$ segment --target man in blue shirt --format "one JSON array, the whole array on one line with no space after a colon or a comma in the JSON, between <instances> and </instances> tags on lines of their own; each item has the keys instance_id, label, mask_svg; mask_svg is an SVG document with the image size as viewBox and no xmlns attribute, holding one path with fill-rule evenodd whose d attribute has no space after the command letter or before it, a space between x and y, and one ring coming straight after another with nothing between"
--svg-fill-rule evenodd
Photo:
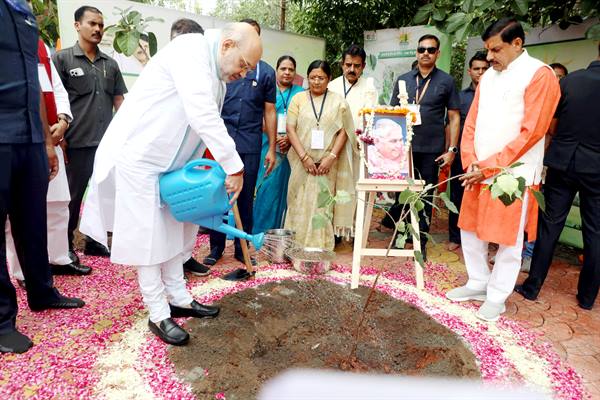
<instances>
[{"instance_id":1,"label":"man in blue shirt","mask_svg":"<svg viewBox=\"0 0 600 400\"><path fill-rule=\"evenodd\" d=\"M471 80L471 84L459 93L460 105L460 126L458 143L460 143L462 130L468 113L474 98L475 92L480 79L483 74L489 67L485 52L477 52L469 61L469 67L467 72ZM460 247L461 242L460 235L460 230L457 225L458 221L458 214L453 213L449 213L449 242L448 249L452 251ZM452 180L450 190L450 199L458 210L460 208L464 191L464 187L456 180ZM459 151L456 156L451 166L451 176L456 176L464 173Z\"/></svg>"},{"instance_id":2,"label":"man in blue shirt","mask_svg":"<svg viewBox=\"0 0 600 400\"><path fill-rule=\"evenodd\" d=\"M408 102L419 106L422 123L413 127L412 149L413 165L418 177L424 180L426 184L436 184L438 179L438 168L452 164L458 151L458 143L460 124L460 102L453 78L436 67L436 61L440 53L440 41L436 36L428 34L421 37L418 42L417 53L418 67L398 77L395 82L390 105L394 106L399 105L398 93L398 80L405 80L408 97ZM419 215L420 232L429 233L429 224L432 214L432 206L427 202L423 211ZM445 128L446 113L449 121L450 136L448 147L446 147ZM421 247L425 256L427 237L421 234Z\"/></svg>"},{"instance_id":3,"label":"man in blue shirt","mask_svg":"<svg viewBox=\"0 0 600 400\"><path fill-rule=\"evenodd\" d=\"M27 296L30 309L37 311L53 308L77 308L85 305L81 299L63 297L54 287L48 258L47 245L46 196L49 181L58 173L58 162L51 139L38 77L38 32L35 18L24 0L0 0L0 90L0 179L0 352L23 353L32 346L31 340L16 329L17 304L16 291L10 280L6 263L6 242L4 227L9 216L16 250L26 282Z\"/></svg>"},{"instance_id":4,"label":"man in blue shirt","mask_svg":"<svg viewBox=\"0 0 600 400\"><path fill-rule=\"evenodd\" d=\"M227 84L227 91L221 114L229 134L234 140L237 151L244 164L244 185L237 201L244 230L248 233L252 233L253 200L261 156L263 125L264 117L264 128L269 138L269 150L265 159L267 175L272 170L275 164L276 157L275 153L277 116L275 107L276 97L276 87L275 72L271 66L261 60L257 65L256 71L249 71L246 77ZM213 266L222 256L226 242L226 236L220 232L210 231L210 253L203 261L204 265ZM239 239L235 239L235 258L244 263ZM240 20L254 26L260 36L260 25L255 21L250 19Z\"/></svg>"}]
</instances>

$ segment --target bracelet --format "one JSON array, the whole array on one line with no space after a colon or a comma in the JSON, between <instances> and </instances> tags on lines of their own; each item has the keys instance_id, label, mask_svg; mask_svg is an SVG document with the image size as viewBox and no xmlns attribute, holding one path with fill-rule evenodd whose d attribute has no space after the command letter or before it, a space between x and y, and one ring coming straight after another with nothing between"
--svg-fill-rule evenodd
<instances>
[{"instance_id":1,"label":"bracelet","mask_svg":"<svg viewBox=\"0 0 600 400\"><path fill-rule=\"evenodd\" d=\"M309 157L308 153L304 153L304 154L300 159L301 162L307 161L305 160L309 158Z\"/></svg>"},{"instance_id":2,"label":"bracelet","mask_svg":"<svg viewBox=\"0 0 600 400\"><path fill-rule=\"evenodd\" d=\"M337 159L337 155L335 153L331 152L329 154L335 158L333 159Z\"/></svg>"}]
</instances>

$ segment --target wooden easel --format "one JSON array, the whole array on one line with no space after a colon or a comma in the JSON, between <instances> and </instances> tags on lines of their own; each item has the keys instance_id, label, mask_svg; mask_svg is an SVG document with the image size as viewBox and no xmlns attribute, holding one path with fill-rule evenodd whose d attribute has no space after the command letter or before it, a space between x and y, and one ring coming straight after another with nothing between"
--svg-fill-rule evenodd
<instances>
[{"instance_id":1,"label":"wooden easel","mask_svg":"<svg viewBox=\"0 0 600 400\"><path fill-rule=\"evenodd\" d=\"M359 284L361 256L384 256L388 255L394 257L412 257L414 261L416 282L416 287L421 290L424 286L423 269L414 258L415 251L421 251L419 224L416 214L411 210L410 222L416 234L413 237L413 249L390 249L388 254L387 248L367 248L367 242L376 192L400 192L407 189L417 192L423 191L424 181L416 180L411 184L405 180L368 179L367 176L365 155L367 146L361 145L360 157L359 178L356 186L357 194L357 209L355 227L354 249L353 254L351 288L356 289ZM412 171L412 162L409 167Z\"/></svg>"}]
</instances>

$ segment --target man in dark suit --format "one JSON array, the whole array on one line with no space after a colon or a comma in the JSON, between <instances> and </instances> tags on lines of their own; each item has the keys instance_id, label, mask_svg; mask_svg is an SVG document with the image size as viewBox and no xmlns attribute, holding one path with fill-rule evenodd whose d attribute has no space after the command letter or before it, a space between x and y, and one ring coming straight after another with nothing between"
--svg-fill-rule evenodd
<instances>
[{"instance_id":1,"label":"man in dark suit","mask_svg":"<svg viewBox=\"0 0 600 400\"><path fill-rule=\"evenodd\" d=\"M516 285L515 290L529 300L536 299L547 275L553 257L553 253L576 193L580 193L584 250L584 262L579 278L577 298L579 306L584 309L591 309L597 296L600 286L600 174L600 114L597 107L600 102L600 44L598 59L590 64L588 68L571 73L560 81L561 91L561 98L556 114L558 121L556 132L548 148L544 162L548 168L544 189L546 205L545 213L540 214L537 237L529 276L522 285Z\"/></svg>"},{"instance_id":2,"label":"man in dark suit","mask_svg":"<svg viewBox=\"0 0 600 400\"><path fill-rule=\"evenodd\" d=\"M47 122L45 105L38 78L38 32L35 18L24 0L0 0L0 59L0 147L0 353L24 353L34 344L29 338L16 329L16 320L18 308L16 292L8 274L6 259L5 226L7 215L10 219L16 251L26 282L27 297L29 308L34 311L56 308L79 308L85 304L81 299L64 297L54 288L47 251L47 236L46 199L48 183L58 172L58 163Z\"/></svg>"}]
</instances>

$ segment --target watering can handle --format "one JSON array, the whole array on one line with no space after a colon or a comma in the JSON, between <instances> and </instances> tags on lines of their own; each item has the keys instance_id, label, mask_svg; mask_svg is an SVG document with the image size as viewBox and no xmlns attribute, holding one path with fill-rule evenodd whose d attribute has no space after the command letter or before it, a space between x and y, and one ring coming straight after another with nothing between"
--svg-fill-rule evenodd
<instances>
[{"instance_id":1,"label":"watering can handle","mask_svg":"<svg viewBox=\"0 0 600 400\"><path fill-rule=\"evenodd\" d=\"M224 179L226 175L220 164L213 160L202 158L200 159L192 160L185 165L184 168L185 173L189 172L193 169L200 166L204 166L212 168L220 177Z\"/></svg>"}]
</instances>

